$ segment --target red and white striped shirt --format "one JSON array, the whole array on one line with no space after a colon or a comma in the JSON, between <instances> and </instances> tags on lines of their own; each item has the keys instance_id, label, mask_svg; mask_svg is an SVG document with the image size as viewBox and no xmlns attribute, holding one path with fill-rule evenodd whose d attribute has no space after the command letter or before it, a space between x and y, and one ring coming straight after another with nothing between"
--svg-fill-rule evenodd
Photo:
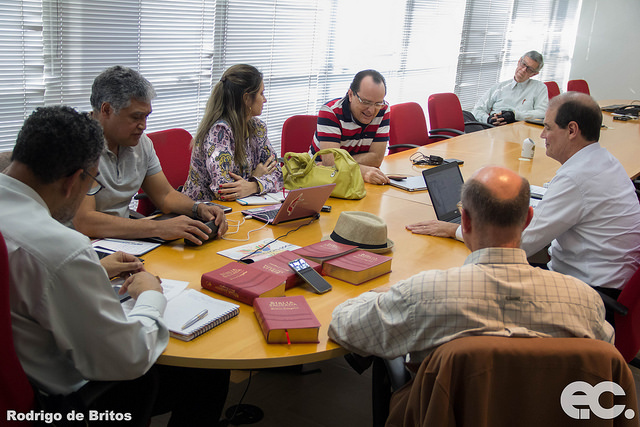
<instances>
[{"instance_id":1,"label":"red and white striped shirt","mask_svg":"<svg viewBox=\"0 0 640 427\"><path fill-rule=\"evenodd\" d=\"M317 129L311 147L311 153L318 152L320 142L328 142L339 143L341 148L353 155L368 152L373 142L389 142L389 110L387 106L383 107L369 125L363 125L356 121L351 112L348 96L332 100L323 105L319 111Z\"/></svg>"}]
</instances>

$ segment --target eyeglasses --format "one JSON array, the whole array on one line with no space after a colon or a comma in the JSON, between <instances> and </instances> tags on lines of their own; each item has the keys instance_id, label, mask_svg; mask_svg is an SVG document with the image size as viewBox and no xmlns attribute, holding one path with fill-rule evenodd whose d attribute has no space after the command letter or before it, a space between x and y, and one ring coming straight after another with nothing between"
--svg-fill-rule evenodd
<instances>
[{"instance_id":1,"label":"eyeglasses","mask_svg":"<svg viewBox=\"0 0 640 427\"><path fill-rule=\"evenodd\" d=\"M456 204L458 211L459 209L459 211L463 209L463 206L461 201L460 201Z\"/></svg>"},{"instance_id":2,"label":"eyeglasses","mask_svg":"<svg viewBox=\"0 0 640 427\"><path fill-rule=\"evenodd\" d=\"M354 92L359 102L363 105L368 108L370 107L381 108L385 106L388 106L388 103L385 99L381 102L374 102L366 100L364 100L357 94L359 93Z\"/></svg>"},{"instance_id":3,"label":"eyeglasses","mask_svg":"<svg viewBox=\"0 0 640 427\"><path fill-rule=\"evenodd\" d=\"M105 186L96 178L101 174L98 172L95 177L89 173L85 170L83 170L83 173L88 176L92 178L95 182L93 186L88 190L86 194L89 196L92 196L98 193Z\"/></svg>"},{"instance_id":4,"label":"eyeglasses","mask_svg":"<svg viewBox=\"0 0 640 427\"><path fill-rule=\"evenodd\" d=\"M520 58L519 63L518 61L518 66L522 68L525 68L527 73L529 74L533 74L537 73L537 70L529 66L524 62L523 58Z\"/></svg>"}]
</instances>

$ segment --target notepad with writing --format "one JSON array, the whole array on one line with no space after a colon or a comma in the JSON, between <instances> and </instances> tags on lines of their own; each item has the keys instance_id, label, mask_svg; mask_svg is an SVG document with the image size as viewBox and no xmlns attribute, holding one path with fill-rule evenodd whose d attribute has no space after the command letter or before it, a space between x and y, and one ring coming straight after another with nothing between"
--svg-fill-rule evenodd
<instances>
[{"instance_id":1,"label":"notepad with writing","mask_svg":"<svg viewBox=\"0 0 640 427\"><path fill-rule=\"evenodd\" d=\"M239 306L232 303L211 297L195 289L187 289L169 301L166 308L164 316L165 321L172 337L185 341L189 341L221 324L239 314ZM182 327L204 310L207 310L207 315L190 326L184 329Z\"/></svg>"}]
</instances>

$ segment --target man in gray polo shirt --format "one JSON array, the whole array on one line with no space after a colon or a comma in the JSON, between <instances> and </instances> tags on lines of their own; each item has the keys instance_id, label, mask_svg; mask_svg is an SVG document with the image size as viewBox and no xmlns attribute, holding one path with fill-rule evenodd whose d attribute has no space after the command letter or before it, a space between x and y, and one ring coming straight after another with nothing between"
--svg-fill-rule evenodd
<instances>
[{"instance_id":1,"label":"man in gray polo shirt","mask_svg":"<svg viewBox=\"0 0 640 427\"><path fill-rule=\"evenodd\" d=\"M74 228L90 237L133 238L159 237L168 240L184 238L198 244L207 239L210 229L202 222L214 219L220 236L226 232L227 226L224 214L220 208L193 201L170 185L162 170L151 141L144 133L147 118L152 111L151 102L156 94L150 82L133 69L115 65L101 73L94 81L91 94L92 116L102 124L106 144L101 156L97 180L104 186L96 195L86 197L73 220ZM129 218L129 204L132 198L141 187L159 209L166 213L175 213L181 216L163 221L134 220Z\"/></svg>"}]
</instances>

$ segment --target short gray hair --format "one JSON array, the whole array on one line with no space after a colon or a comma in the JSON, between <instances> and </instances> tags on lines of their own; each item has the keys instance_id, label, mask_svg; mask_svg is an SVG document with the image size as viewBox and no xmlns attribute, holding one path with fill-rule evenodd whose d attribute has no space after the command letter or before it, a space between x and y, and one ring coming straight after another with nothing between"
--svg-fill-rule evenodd
<instances>
[{"instance_id":1,"label":"short gray hair","mask_svg":"<svg viewBox=\"0 0 640 427\"><path fill-rule=\"evenodd\" d=\"M130 105L132 99L149 103L157 95L151 83L138 72L130 68L117 65L109 68L95 78L92 86L92 90L90 100L92 108L95 113L99 113L103 103L107 102L113 107L116 113Z\"/></svg>"},{"instance_id":2,"label":"short gray hair","mask_svg":"<svg viewBox=\"0 0 640 427\"><path fill-rule=\"evenodd\" d=\"M543 57L540 53L534 50L524 53L523 58L528 57L539 64L535 72L539 72L542 68L544 64Z\"/></svg>"}]
</instances>

